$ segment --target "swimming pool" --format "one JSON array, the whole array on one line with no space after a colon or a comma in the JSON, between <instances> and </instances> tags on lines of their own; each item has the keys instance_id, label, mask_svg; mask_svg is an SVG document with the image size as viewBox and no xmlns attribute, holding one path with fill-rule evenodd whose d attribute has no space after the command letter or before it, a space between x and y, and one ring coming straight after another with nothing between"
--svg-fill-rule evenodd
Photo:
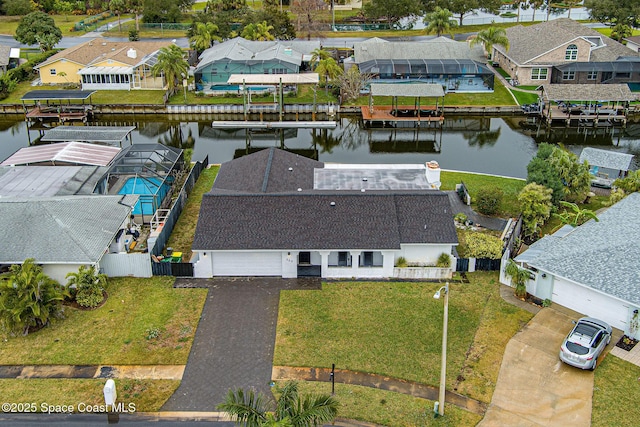
<instances>
[{"instance_id":1,"label":"swimming pool","mask_svg":"<svg viewBox=\"0 0 640 427\"><path fill-rule=\"evenodd\" d=\"M210 88L211 91L230 92L236 92L240 90L240 85L212 85ZM274 86L257 86L247 85L247 90L252 91L269 91L274 90Z\"/></svg>"},{"instance_id":2,"label":"swimming pool","mask_svg":"<svg viewBox=\"0 0 640 427\"><path fill-rule=\"evenodd\" d=\"M131 194L140 195L139 201L134 207L132 213L135 215L153 215L155 211L161 204L169 190L169 186L159 178L155 177L136 177L129 177L118 193L121 194Z\"/></svg>"}]
</instances>

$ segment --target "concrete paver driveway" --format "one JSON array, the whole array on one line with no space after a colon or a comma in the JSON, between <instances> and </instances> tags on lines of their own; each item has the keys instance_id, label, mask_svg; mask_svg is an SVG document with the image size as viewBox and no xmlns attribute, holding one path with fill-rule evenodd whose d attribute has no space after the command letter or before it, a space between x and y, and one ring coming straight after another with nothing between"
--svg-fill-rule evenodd
<instances>
[{"instance_id":1,"label":"concrete paver driveway","mask_svg":"<svg viewBox=\"0 0 640 427\"><path fill-rule=\"evenodd\" d=\"M551 308L544 308L523 329L511 339L506 348L493 397L487 413L479 426L589 426L591 422L592 398L594 379L593 372L580 370L564 364L559 360L558 353L563 339L573 326L572 320L576 320Z\"/></svg>"}]
</instances>

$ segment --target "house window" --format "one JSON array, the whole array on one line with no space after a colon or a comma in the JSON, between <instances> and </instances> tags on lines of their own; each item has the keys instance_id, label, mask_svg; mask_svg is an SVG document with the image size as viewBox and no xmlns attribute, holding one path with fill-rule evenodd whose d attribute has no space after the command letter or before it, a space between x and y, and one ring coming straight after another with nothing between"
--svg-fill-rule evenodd
<instances>
[{"instance_id":1,"label":"house window","mask_svg":"<svg viewBox=\"0 0 640 427\"><path fill-rule=\"evenodd\" d=\"M573 61L577 60L578 49L576 45L572 44L567 47L565 54L565 60L568 60Z\"/></svg>"},{"instance_id":2,"label":"house window","mask_svg":"<svg viewBox=\"0 0 640 427\"><path fill-rule=\"evenodd\" d=\"M56 69L52 68L50 70L50 75L54 76L58 74L57 73Z\"/></svg>"},{"instance_id":3,"label":"house window","mask_svg":"<svg viewBox=\"0 0 640 427\"><path fill-rule=\"evenodd\" d=\"M575 71L564 71L562 76L563 80L574 80L575 78Z\"/></svg>"},{"instance_id":4,"label":"house window","mask_svg":"<svg viewBox=\"0 0 640 427\"><path fill-rule=\"evenodd\" d=\"M363 252L362 265L366 267L374 266L373 265L373 252Z\"/></svg>"},{"instance_id":5,"label":"house window","mask_svg":"<svg viewBox=\"0 0 640 427\"><path fill-rule=\"evenodd\" d=\"M598 72L596 71L589 71L587 74L587 80L596 80Z\"/></svg>"},{"instance_id":6,"label":"house window","mask_svg":"<svg viewBox=\"0 0 640 427\"><path fill-rule=\"evenodd\" d=\"M311 256L310 252L300 252L299 255L298 259L298 263L302 265L310 265L311 263Z\"/></svg>"},{"instance_id":7,"label":"house window","mask_svg":"<svg viewBox=\"0 0 640 427\"><path fill-rule=\"evenodd\" d=\"M349 266L349 253L347 252L339 252L338 255L338 266L344 267Z\"/></svg>"},{"instance_id":8,"label":"house window","mask_svg":"<svg viewBox=\"0 0 640 427\"><path fill-rule=\"evenodd\" d=\"M615 78L629 78L631 77L631 73L627 72L616 72L615 74Z\"/></svg>"},{"instance_id":9,"label":"house window","mask_svg":"<svg viewBox=\"0 0 640 427\"><path fill-rule=\"evenodd\" d=\"M548 73L548 69L546 68L533 68L531 72L531 79L534 80L547 80Z\"/></svg>"}]
</instances>

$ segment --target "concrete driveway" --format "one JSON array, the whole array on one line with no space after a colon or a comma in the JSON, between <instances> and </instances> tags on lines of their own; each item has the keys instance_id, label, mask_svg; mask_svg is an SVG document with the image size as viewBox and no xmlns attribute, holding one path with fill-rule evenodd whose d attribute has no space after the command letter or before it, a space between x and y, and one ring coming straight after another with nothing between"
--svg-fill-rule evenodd
<instances>
[{"instance_id":1,"label":"concrete driveway","mask_svg":"<svg viewBox=\"0 0 640 427\"><path fill-rule=\"evenodd\" d=\"M479 425L484 427L495 426L589 426L591 422L592 398L594 379L593 372L580 370L566 365L560 362L558 355L561 342L573 326L571 320L577 320L580 316L571 317L552 308L545 308L538 313L523 329L511 339L506 348L493 397L487 413Z\"/></svg>"}]
</instances>

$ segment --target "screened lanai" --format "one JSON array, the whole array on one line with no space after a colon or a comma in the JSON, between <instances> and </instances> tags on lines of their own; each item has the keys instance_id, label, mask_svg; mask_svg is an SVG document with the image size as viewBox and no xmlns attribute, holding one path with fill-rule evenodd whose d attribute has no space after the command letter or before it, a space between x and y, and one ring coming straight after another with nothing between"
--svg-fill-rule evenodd
<instances>
[{"instance_id":1,"label":"screened lanai","mask_svg":"<svg viewBox=\"0 0 640 427\"><path fill-rule=\"evenodd\" d=\"M360 72L373 74L379 82L396 83L400 80L417 82L441 84L446 91L453 92L471 92L492 91L494 87L494 74L483 63L468 59L372 59L358 65Z\"/></svg>"},{"instance_id":2,"label":"screened lanai","mask_svg":"<svg viewBox=\"0 0 640 427\"><path fill-rule=\"evenodd\" d=\"M132 213L140 223L149 223L157 209L161 208L165 199L170 192L176 176L183 166L183 154L182 150L160 144L135 144L124 149L108 173L108 180L109 194L136 194L140 196L138 202L135 206Z\"/></svg>"}]
</instances>

